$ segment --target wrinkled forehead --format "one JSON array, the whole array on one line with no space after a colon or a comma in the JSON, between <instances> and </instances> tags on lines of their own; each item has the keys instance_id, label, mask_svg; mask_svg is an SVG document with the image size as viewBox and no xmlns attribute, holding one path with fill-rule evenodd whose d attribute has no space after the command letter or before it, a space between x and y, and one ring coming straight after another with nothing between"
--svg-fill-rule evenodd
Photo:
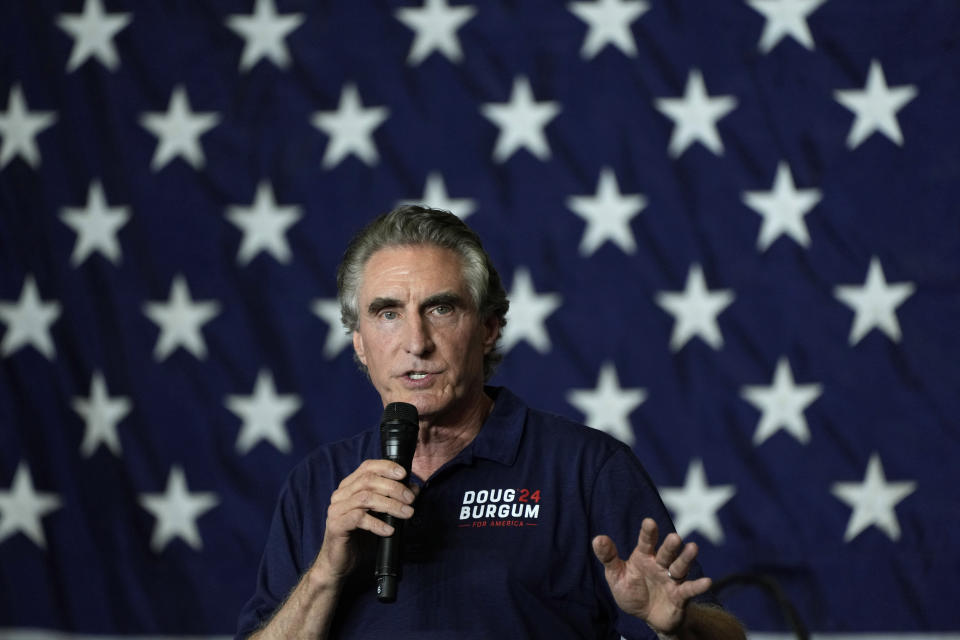
<instances>
[{"instance_id":1,"label":"wrinkled forehead","mask_svg":"<svg viewBox=\"0 0 960 640\"><path fill-rule=\"evenodd\" d=\"M429 295L442 291L450 291L469 296L469 289L464 277L463 262L458 253L450 249L430 244L404 244L384 247L372 253L364 264L358 292L361 304L366 299L379 296L415 293Z\"/></svg>"}]
</instances>

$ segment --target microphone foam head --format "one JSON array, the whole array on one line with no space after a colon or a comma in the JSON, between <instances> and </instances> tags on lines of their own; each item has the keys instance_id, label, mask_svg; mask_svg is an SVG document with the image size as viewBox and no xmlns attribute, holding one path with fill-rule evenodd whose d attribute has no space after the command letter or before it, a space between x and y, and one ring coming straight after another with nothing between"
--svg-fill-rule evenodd
<instances>
[{"instance_id":1,"label":"microphone foam head","mask_svg":"<svg viewBox=\"0 0 960 640\"><path fill-rule=\"evenodd\" d=\"M419 424L418 412L415 406L411 404L403 402L394 402L389 404L385 407L381 423L396 422L407 422L415 425Z\"/></svg>"}]
</instances>

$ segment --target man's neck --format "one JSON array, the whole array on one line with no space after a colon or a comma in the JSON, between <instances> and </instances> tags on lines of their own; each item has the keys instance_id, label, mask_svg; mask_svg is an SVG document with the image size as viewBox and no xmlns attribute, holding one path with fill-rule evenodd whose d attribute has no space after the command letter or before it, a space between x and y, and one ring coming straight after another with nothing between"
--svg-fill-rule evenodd
<instances>
[{"instance_id":1,"label":"man's neck","mask_svg":"<svg viewBox=\"0 0 960 640\"><path fill-rule=\"evenodd\" d=\"M417 447L412 466L413 473L426 482L438 469L451 460L474 440L482 428L483 424L493 407L493 400L481 391L477 401L471 404L469 409L452 422L434 423L425 420L421 421Z\"/></svg>"}]
</instances>

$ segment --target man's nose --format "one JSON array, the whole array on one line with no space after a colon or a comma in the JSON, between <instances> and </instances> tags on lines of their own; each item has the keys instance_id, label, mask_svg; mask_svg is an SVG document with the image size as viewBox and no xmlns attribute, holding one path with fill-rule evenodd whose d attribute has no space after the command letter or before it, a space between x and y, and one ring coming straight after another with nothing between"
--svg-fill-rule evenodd
<instances>
[{"instance_id":1,"label":"man's nose","mask_svg":"<svg viewBox=\"0 0 960 640\"><path fill-rule=\"evenodd\" d=\"M408 352L417 355L427 354L433 350L434 346L431 336L429 324L419 313L411 316L409 322L407 323L406 348Z\"/></svg>"}]
</instances>

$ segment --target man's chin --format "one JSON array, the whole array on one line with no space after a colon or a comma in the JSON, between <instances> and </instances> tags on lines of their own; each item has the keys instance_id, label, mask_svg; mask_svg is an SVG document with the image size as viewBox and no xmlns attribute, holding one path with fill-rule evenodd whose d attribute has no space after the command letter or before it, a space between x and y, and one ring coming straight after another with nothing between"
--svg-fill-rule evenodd
<instances>
[{"instance_id":1,"label":"man's chin","mask_svg":"<svg viewBox=\"0 0 960 640\"><path fill-rule=\"evenodd\" d=\"M406 401L413 405L417 408L419 418L422 420L427 419L433 419L441 410L435 398L430 397L426 397L422 394L417 394Z\"/></svg>"},{"instance_id":2,"label":"man's chin","mask_svg":"<svg viewBox=\"0 0 960 640\"><path fill-rule=\"evenodd\" d=\"M390 394L386 401L386 405L393 402L401 402L410 404L416 407L420 418L433 415L438 409L439 403L434 393L426 391L419 391L404 390Z\"/></svg>"}]
</instances>

